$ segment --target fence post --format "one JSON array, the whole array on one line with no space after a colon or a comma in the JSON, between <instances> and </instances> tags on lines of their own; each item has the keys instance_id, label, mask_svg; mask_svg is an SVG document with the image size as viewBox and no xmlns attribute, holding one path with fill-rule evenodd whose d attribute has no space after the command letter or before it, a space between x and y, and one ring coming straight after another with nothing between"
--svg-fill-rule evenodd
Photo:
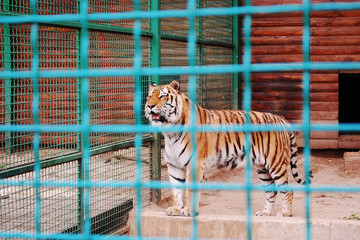
<instances>
[{"instance_id":1,"label":"fence post","mask_svg":"<svg viewBox=\"0 0 360 240\"><path fill-rule=\"evenodd\" d=\"M12 101L12 79L8 78L6 78L5 80L4 78L5 92L4 90L5 98L5 123L7 124L11 124L13 119L13 115L12 110L13 106ZM3 62L4 70L6 70L10 71L11 69L11 34L10 25L8 24L4 24L4 57ZM13 153L12 140L12 132L6 132L5 135L5 146L7 154L11 154ZM8 5L6 4L3 8L7 7L8 10Z\"/></svg>"},{"instance_id":2,"label":"fence post","mask_svg":"<svg viewBox=\"0 0 360 240\"><path fill-rule=\"evenodd\" d=\"M150 27L152 35L150 56L151 60L151 67L161 67L161 27L159 18L155 18L150 20ZM151 180L156 180L161 181L161 135L158 133L153 133L153 140L151 143L151 159L150 176ZM156 203L154 204L159 204L161 200L161 189L151 189L151 202ZM150 10L155 11L160 10L160 0L151 0ZM153 75L149 78L151 82L159 83L159 75Z\"/></svg>"},{"instance_id":3,"label":"fence post","mask_svg":"<svg viewBox=\"0 0 360 240\"><path fill-rule=\"evenodd\" d=\"M150 147L151 153L151 165L150 172L151 170L150 176L151 180L161 181L161 135L157 133L153 133L153 140L151 143L151 149ZM151 202L156 203L154 204L159 204L161 200L161 189L151 189Z\"/></svg>"},{"instance_id":4,"label":"fence post","mask_svg":"<svg viewBox=\"0 0 360 240\"><path fill-rule=\"evenodd\" d=\"M12 124L13 117L13 113L12 108L13 108L12 99L12 79L8 78L7 77L4 81L5 93L4 91L5 97L5 123L8 124ZM3 41L4 41L3 49L4 53L3 64L4 70L6 70L10 71L11 69L11 33L10 24L4 24L4 37ZM6 152L7 154L11 154L13 153L13 149L12 132L6 132L5 135L5 146ZM4 0L3 4L3 11L8 13L9 9L9 0Z\"/></svg>"},{"instance_id":5,"label":"fence post","mask_svg":"<svg viewBox=\"0 0 360 240\"><path fill-rule=\"evenodd\" d=\"M198 46L198 60L196 64L200 66L203 66L203 54L204 50L203 37L203 16L199 16L198 18L197 16L198 30L198 37L199 41ZM198 105L203 106L203 91L204 87L203 85L204 75L199 73L197 83L198 84L197 95L197 104L200 104ZM203 0L198 0L197 7L199 9L203 8Z\"/></svg>"},{"instance_id":6,"label":"fence post","mask_svg":"<svg viewBox=\"0 0 360 240\"><path fill-rule=\"evenodd\" d=\"M232 58L233 56L233 63L231 64L238 64L239 62L239 36L239 32L238 15L233 15L232 18L233 18L232 31L232 39L233 45L234 43ZM232 80L232 109L239 109L240 104L239 103L240 100L239 95L239 73L233 73ZM238 5L238 1L233 1L233 7L237 7Z\"/></svg>"}]
</instances>

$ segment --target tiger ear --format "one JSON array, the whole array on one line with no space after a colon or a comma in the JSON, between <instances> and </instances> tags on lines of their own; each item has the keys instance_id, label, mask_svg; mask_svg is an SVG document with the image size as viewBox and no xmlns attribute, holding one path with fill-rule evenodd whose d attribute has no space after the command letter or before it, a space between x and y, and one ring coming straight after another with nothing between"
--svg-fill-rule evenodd
<instances>
[{"instance_id":1,"label":"tiger ear","mask_svg":"<svg viewBox=\"0 0 360 240\"><path fill-rule=\"evenodd\" d=\"M180 85L178 81L175 80L171 82L170 85L170 86L176 90L180 91Z\"/></svg>"},{"instance_id":2,"label":"tiger ear","mask_svg":"<svg viewBox=\"0 0 360 240\"><path fill-rule=\"evenodd\" d=\"M157 84L153 82L151 82L150 88L150 92L151 91L158 86L157 85Z\"/></svg>"}]
</instances>

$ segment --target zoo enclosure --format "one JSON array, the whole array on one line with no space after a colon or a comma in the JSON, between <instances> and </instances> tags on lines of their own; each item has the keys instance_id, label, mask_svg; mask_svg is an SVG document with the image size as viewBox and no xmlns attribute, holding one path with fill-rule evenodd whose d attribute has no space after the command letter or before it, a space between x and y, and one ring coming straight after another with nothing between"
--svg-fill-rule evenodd
<instances>
[{"instance_id":1,"label":"zoo enclosure","mask_svg":"<svg viewBox=\"0 0 360 240\"><path fill-rule=\"evenodd\" d=\"M178 71L164 75L154 74L137 75L137 71L127 74L123 72L135 68L155 68L171 66L188 66L188 18L182 17L126 19L126 14L134 11L183 10L188 7L185 1L82 1L21 1L3 0L0 7L0 67L1 71L0 82L0 172L1 186L0 237L30 237L34 234L79 233L89 229L88 234L109 234L118 231L126 224L128 211L136 204L144 205L160 199L160 190L144 189L137 194L134 188L114 186L110 182L123 182L156 180L160 178L160 137L146 132L141 135L141 143L135 148L135 132L85 132L79 128L93 126L132 126L143 123L141 110L150 82L167 83L173 80L180 80L183 90L187 87L189 74L183 74ZM196 43L195 66L237 64L238 50L237 16L197 16L195 21ZM212 108L237 108L237 73L211 74L203 73L196 76L197 100L204 106ZM195 8L224 8L233 6L233 1L198 1ZM108 181L107 187L85 187L66 183L83 181ZM109 18L85 21L81 18L98 13L106 13L121 17L113 20ZM100 70L99 74L82 75L80 70L89 71L86 69ZM46 130L45 126L63 128L58 130ZM49 185L41 185L45 182L53 183Z\"/></svg>"},{"instance_id":2,"label":"zoo enclosure","mask_svg":"<svg viewBox=\"0 0 360 240\"><path fill-rule=\"evenodd\" d=\"M0 236L6 238L34 238L77 239L88 238L103 231L93 232L97 220L109 233L121 226L113 228L98 219L110 220L123 217L101 209L100 213L93 215L100 202L109 203L108 208L118 213L130 208L136 202L136 216L140 215L144 197L139 197L145 189L170 188L169 183L147 182L148 177L142 178L148 171L141 160L145 157L158 154L142 152L143 143L149 141L151 145L159 144L159 139L152 140L150 133L170 130L141 125L141 105L149 79L161 82L168 76L176 77L189 76L189 95L205 105L206 101L194 92L195 86L204 90L196 79L205 79L208 74L216 78L224 74L233 78L232 92L236 92L236 73L242 73L244 77L243 101L245 110L251 109L250 73L264 71L269 72L298 71L302 73L303 101L302 123L294 125L294 129L304 133L305 170L310 169L309 131L360 131L360 124L336 124L318 125L310 124L310 110L309 99L310 71L337 70L360 70L360 62L311 62L309 58L309 39L310 35L309 12L328 10L360 10L360 3L320 3L312 4L308 1L272 6L253 6L248 2L243 6L228 7L205 10L197 9L195 1L189 1L185 9L163 10L157 12L158 5L151 4L140 12L142 3L129 8L130 12L111 14L115 7L109 7L106 14L95 14L87 1L74 2L74 7L67 7L68 15L57 15L47 18L41 17L41 4L20 4L26 9L24 14L9 12L18 8L9 1L3 1L1 18L3 63L0 75L2 82L2 119L8 119L0 128L3 137L2 150L7 163L18 163L1 171L3 177L0 181L2 186L1 211L2 217L10 217L17 226L10 225L8 220L0 223L6 228L0 230ZM298 63L276 64L251 64L251 25L252 15L260 12L264 13L297 12L303 12L302 61ZM201 44L206 45L197 34L196 17L218 19L218 15L235 16L244 15L244 50L242 64L237 64L235 56L231 62L220 62L219 66L194 67L206 52L199 56ZM102 108L91 102L91 93L98 97L95 90L98 78L106 79L110 82L132 82L131 106L135 113L127 122L95 122L96 117L90 113ZM41 63L41 30L44 26L68 28L75 32L75 48L77 53L72 70L52 63L43 69ZM122 63L132 58L130 65L116 65L113 69L106 65L97 68L97 64L105 63L92 54L91 47L96 48L96 41L91 45L92 33L101 32L99 38L112 38L105 34L113 24L100 24L103 20L126 21L129 29L124 26L116 34L129 37L133 47L121 57ZM65 124L69 116L60 122L55 111L51 116L57 119L54 124L43 122L38 106L42 107L41 85L59 85L57 81L76 81L74 89L53 88L57 92L75 92L76 121ZM170 48L183 46L183 53L168 59L181 59L182 63L165 65L162 59L149 58L153 52L161 52L163 48L152 24L159 26L160 22L170 18L179 19L187 18L190 24L176 40L173 36L161 40L175 41L180 44L172 44ZM358 186L305 186L292 189L307 192L307 240L311 236L309 199L311 191L360 191ZM249 168L245 184L221 184L213 183L189 186L194 188L243 190L249 193L263 187L251 185ZM20 33L27 32L27 41L19 39L17 45L23 46L18 51L26 50L32 52L21 56L19 62L23 62L20 67L11 61L16 54L11 54L11 35L19 34L10 29L17 26L21 28ZM244 125L246 126L216 126L205 128L174 128L170 131L257 131L261 126ZM40 150L51 146L41 143L46 136L56 139L77 139L65 147L77 152L69 154L64 150L64 144L56 143L54 148L62 153L54 157L43 158L44 154L51 157L52 151L44 153ZM113 166L103 166L113 155L114 150L136 145L118 154L123 161L127 156L133 163L133 169L129 172L127 167L121 168L118 163ZM14 107L22 114L27 113L28 124L12 122L16 115L9 114ZM248 198L248 235L251 239L251 198ZM55 212L44 217L46 207L51 210L61 205L60 213L54 216ZM94 189L102 191L115 191L111 194L105 192L106 200L100 193L98 199L94 199ZM15 82L23 82L32 92L21 92ZM232 46L211 41L208 46L228 48ZM24 101L13 107L17 90ZM107 57L114 59L115 46L111 45ZM59 8L50 3L50 13L59 13ZM68 98L62 97L65 102L60 109L65 110L69 105ZM136 190L125 197L121 198L122 192L131 189ZM43 79L53 79L54 84L42 84ZM14 151L14 146L29 155L24 156ZM54 62L71 63L71 56L62 61L58 59ZM193 235L195 239L197 224L194 218ZM75 218L66 218L75 211L79 211ZM117 179L110 176L123 176L127 173L128 178ZM102 169L102 174L94 175L94 169ZM121 206L111 206L110 202L122 202ZM72 38L52 37L65 42ZM112 95L127 95L119 90ZM12 139L27 139L26 144ZM141 21L143 26L150 26L150 30L139 27ZM55 227L51 226L51 219L56 218ZM273 130L276 126L267 126L266 130ZM55 199L55 204L50 204L49 198ZM55 162L57 168L51 171L51 167ZM72 49L67 44L61 49ZM137 222L139 227L142 220L138 217ZM116 143L121 137L124 143ZM109 237L96 235L98 239ZM65 160L58 156L67 155ZM25 217L33 220L24 222ZM29 26L25 32L23 25ZM150 46L147 56L146 46ZM57 50L49 47L49 52ZM108 89L107 85L98 88ZM231 94L235 101L237 95ZM108 117L107 112L100 115ZM234 41L232 48L237 49ZM62 201L63 196L69 201Z\"/></svg>"}]
</instances>

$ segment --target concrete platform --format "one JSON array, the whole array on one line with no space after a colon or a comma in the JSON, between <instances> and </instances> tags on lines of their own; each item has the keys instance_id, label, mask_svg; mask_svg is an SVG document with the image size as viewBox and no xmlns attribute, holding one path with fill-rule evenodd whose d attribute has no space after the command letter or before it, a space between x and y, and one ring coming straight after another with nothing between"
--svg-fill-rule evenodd
<instances>
[{"instance_id":1,"label":"concrete platform","mask_svg":"<svg viewBox=\"0 0 360 240\"><path fill-rule=\"evenodd\" d=\"M150 210L144 209L141 216L142 226L142 237L188 238L192 236L192 218L180 217L174 217L166 216L164 211ZM258 217L254 216L252 219L252 239L293 239L306 239L306 222L304 218L262 217ZM200 215L197 217L198 225L198 238L221 239L247 239L246 226L246 220L245 216L223 215ZM311 219L311 239L322 240L339 240L343 239L350 240L360 239L360 221L352 220L320 219ZM135 237L137 233L136 226L136 221L134 215L134 210L130 215L130 235Z\"/></svg>"}]
</instances>

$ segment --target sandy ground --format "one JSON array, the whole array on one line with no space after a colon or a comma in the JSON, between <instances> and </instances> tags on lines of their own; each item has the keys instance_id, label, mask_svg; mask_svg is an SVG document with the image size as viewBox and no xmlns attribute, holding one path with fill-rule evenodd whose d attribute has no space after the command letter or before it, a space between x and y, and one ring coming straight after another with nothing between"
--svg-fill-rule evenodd
<instances>
[{"instance_id":1,"label":"sandy ground","mask_svg":"<svg viewBox=\"0 0 360 240\"><path fill-rule=\"evenodd\" d=\"M343 153L338 151L313 151L311 157L313 176L312 185L339 185L360 186L360 169L355 167L352 169L348 167L345 169ZM360 193L336 192L313 192L311 195L311 218L322 218L343 219L357 217L356 221L360 219ZM239 215L246 215L246 193L243 191L232 191L218 190L216 191L202 191L200 203L200 214ZM211 182L243 182L245 171L241 168L228 171L224 170L217 170L209 172L205 176L206 181ZM305 194L301 192L295 192L293 203L293 217L305 217ZM265 202L265 194L261 191L256 191L251 194L253 214L262 209ZM281 212L281 198L279 193L272 213L275 217L277 213ZM156 209L162 211L170 204L170 200L166 199L158 206L149 206L152 210ZM303 157L301 153L298 159L298 164L300 175L303 175L302 161ZM253 170L253 182L260 183L257 174ZM297 184L289 172L290 176L288 181L292 184Z\"/></svg>"}]
</instances>

